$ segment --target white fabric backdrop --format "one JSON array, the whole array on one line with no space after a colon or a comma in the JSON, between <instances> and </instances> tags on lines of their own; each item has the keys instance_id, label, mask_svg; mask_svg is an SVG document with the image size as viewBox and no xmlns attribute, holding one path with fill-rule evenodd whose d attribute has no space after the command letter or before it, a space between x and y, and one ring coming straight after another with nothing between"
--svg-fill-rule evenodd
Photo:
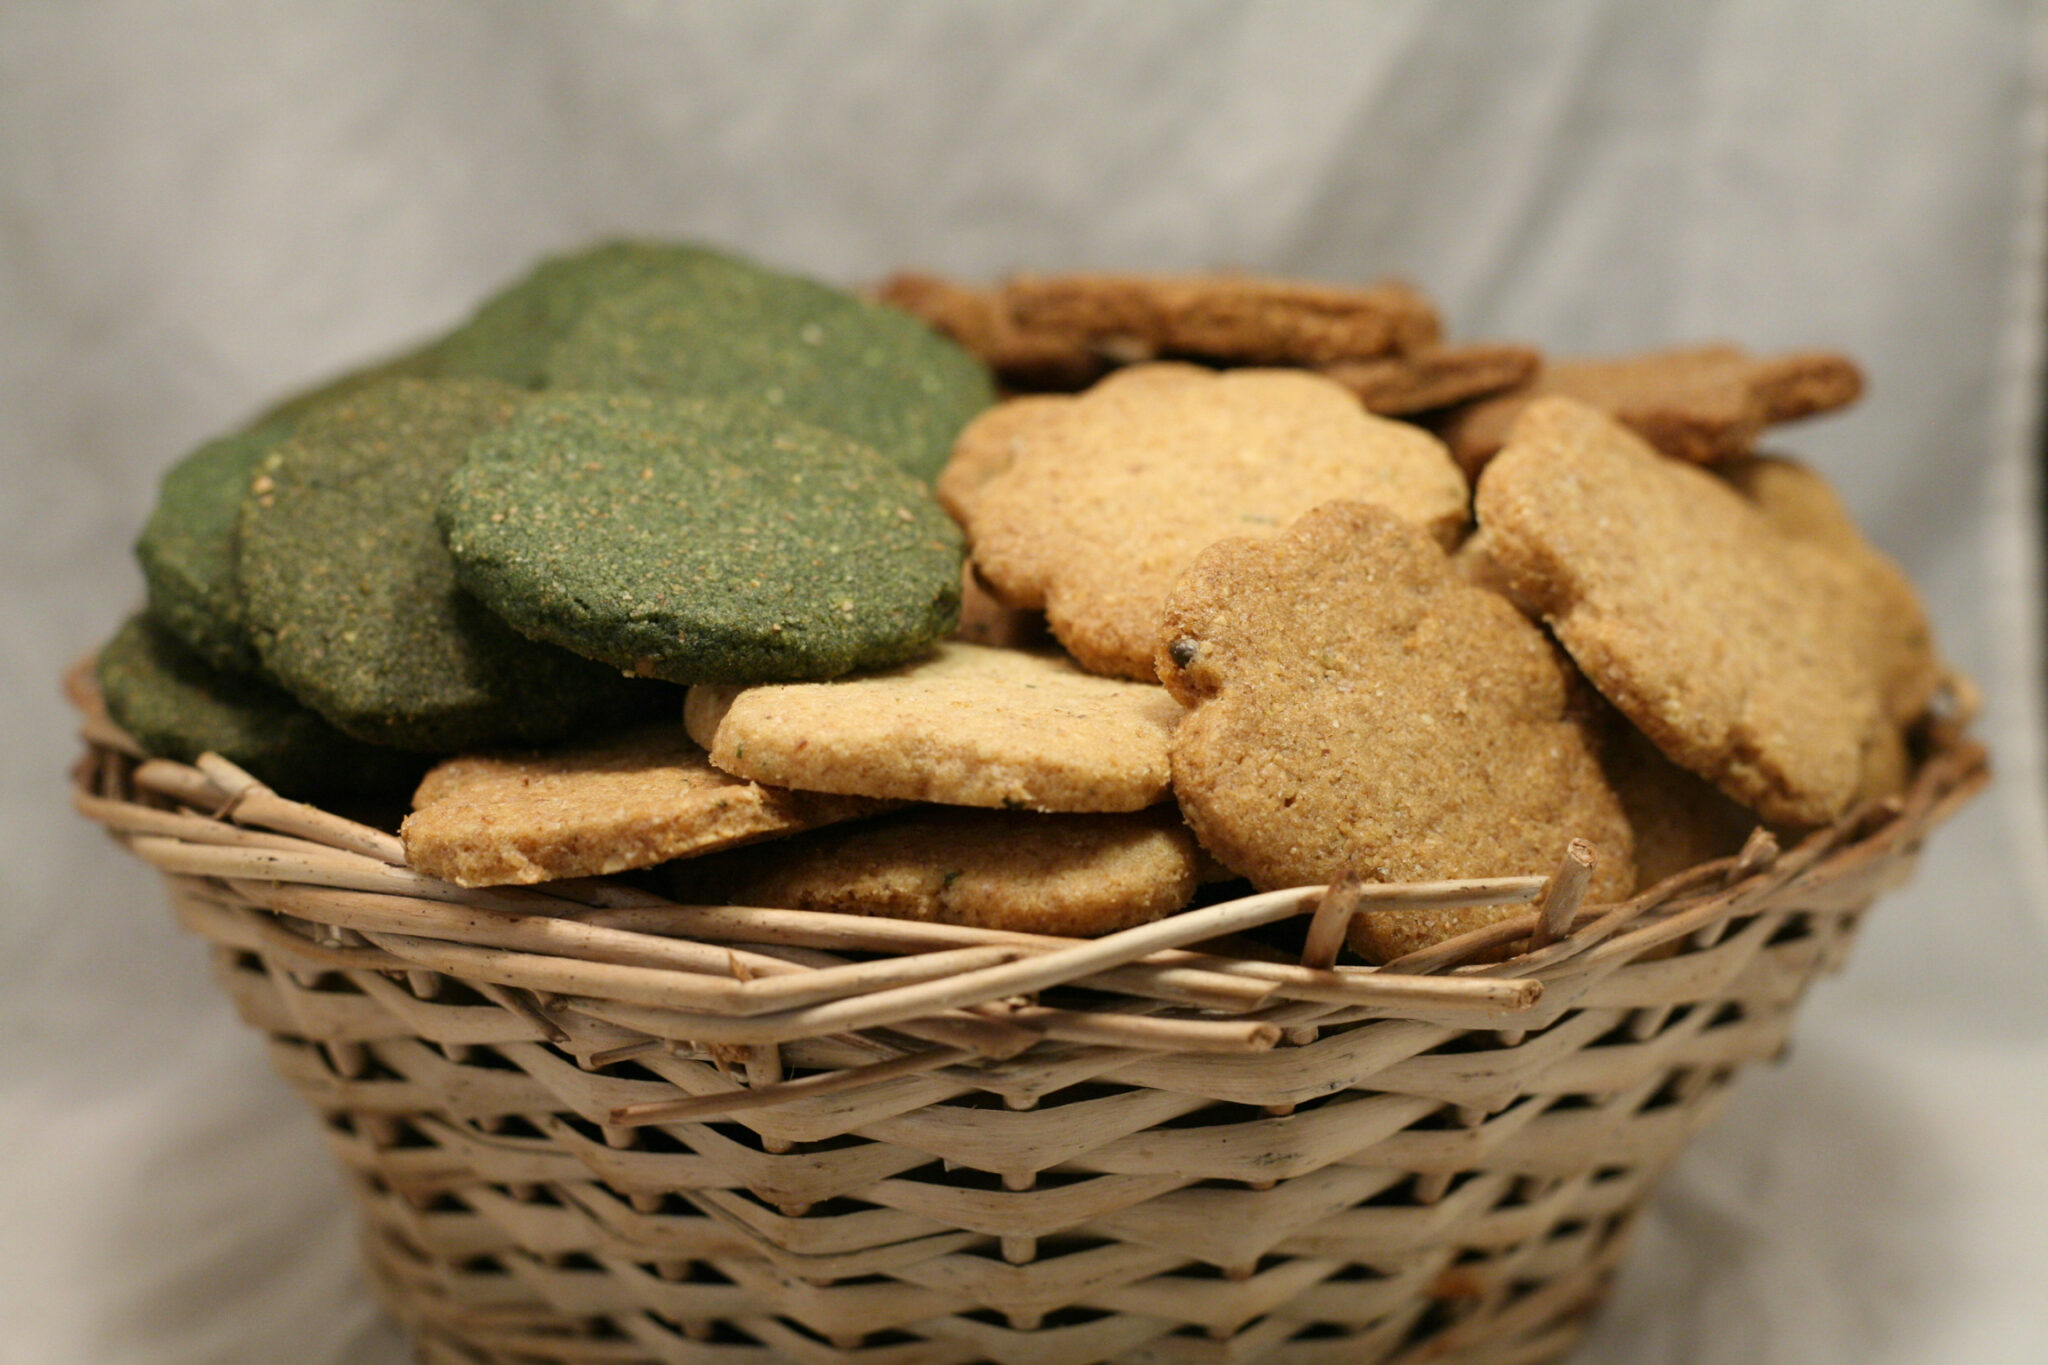
<instances>
[{"instance_id":1,"label":"white fabric backdrop","mask_svg":"<svg viewBox=\"0 0 2048 1365\"><path fill-rule=\"evenodd\" d=\"M703 237L845 283L909 262L983 278L1014 268L1243 266L1349 280L1397 270L1424 284L1462 337L1529 338L1564 352L1730 337L1758 348L1836 345L1866 361L1873 393L1853 414L1782 434L1780 445L1817 460L1930 595L1951 656L1986 684L2002 782L1933 844L1918 882L1875 916L1848 974L1818 991L1790 1062L1757 1075L1668 1181L1584 1362L1864 1365L2048 1360L2048 1161L2048 881L2041 794L2033 422L2047 73L2039 9L2016 3L1560 3L1026 4L30 3L0 5L0 689L0 1266L0 1363L399 1362L405 1348L366 1300L320 1140L206 980L201 947L175 932L150 880L65 809L61 775L74 749L54 678L139 596L126 550L168 461L284 389L438 329L539 253L619 231Z\"/></svg>"}]
</instances>

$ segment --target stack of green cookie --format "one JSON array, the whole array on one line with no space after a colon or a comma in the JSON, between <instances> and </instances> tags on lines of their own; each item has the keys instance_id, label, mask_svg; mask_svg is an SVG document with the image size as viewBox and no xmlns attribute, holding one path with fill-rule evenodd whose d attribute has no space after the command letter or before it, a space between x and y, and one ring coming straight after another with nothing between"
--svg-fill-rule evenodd
<instances>
[{"instance_id":1,"label":"stack of green cookie","mask_svg":"<svg viewBox=\"0 0 2048 1365\"><path fill-rule=\"evenodd\" d=\"M203 445L170 471L138 546L150 607L104 651L99 675L110 715L151 752L185 760L211 748L293 795L386 791L425 754L547 742L680 709L678 683L818 678L917 656L953 626L959 603L961 541L924 484L961 425L993 397L981 365L906 318L836 291L694 246L620 242L544 262L443 339L275 406L242 430Z\"/></svg>"}]
</instances>

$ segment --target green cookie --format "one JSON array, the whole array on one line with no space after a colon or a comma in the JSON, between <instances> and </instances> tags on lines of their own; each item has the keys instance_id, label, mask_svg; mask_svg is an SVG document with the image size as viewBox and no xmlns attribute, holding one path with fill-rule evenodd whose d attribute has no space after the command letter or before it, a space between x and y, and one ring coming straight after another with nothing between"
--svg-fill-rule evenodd
<instances>
[{"instance_id":1,"label":"green cookie","mask_svg":"<svg viewBox=\"0 0 2048 1365\"><path fill-rule=\"evenodd\" d=\"M245 623L235 579L236 538L242 503L263 456L285 439L309 412L387 378L429 371L435 363L430 350L422 350L341 376L273 406L244 429L202 445L171 468L162 479L158 500L134 548L145 578L151 615L213 668L242 673L254 673L260 664Z\"/></svg>"},{"instance_id":2,"label":"green cookie","mask_svg":"<svg viewBox=\"0 0 2048 1365\"><path fill-rule=\"evenodd\" d=\"M343 731L370 742L429 752L450 752L505 743L542 743L584 727L641 716L650 705L673 704L673 694L622 679L616 671L524 638L461 589L434 522L440 492L474 437L503 425L519 407L522 394L491 382L399 379L375 385L322 407L265 457L241 516L237 582L264 671Z\"/></svg>"},{"instance_id":3,"label":"green cookie","mask_svg":"<svg viewBox=\"0 0 2048 1365\"><path fill-rule=\"evenodd\" d=\"M445 376L491 378L525 388L541 387L550 350L595 302L648 281L686 273L704 261L724 260L706 249L685 245L624 241L603 244L577 253L546 259L520 279L485 302L468 322L435 345L440 374Z\"/></svg>"},{"instance_id":4,"label":"green cookie","mask_svg":"<svg viewBox=\"0 0 2048 1365\"><path fill-rule=\"evenodd\" d=\"M916 319L811 281L707 253L687 265L591 301L546 361L546 387L591 390L637 389L762 402L802 421L862 440L919 478L932 479L949 458L954 439L967 421L994 401L989 375L978 361Z\"/></svg>"},{"instance_id":5,"label":"green cookie","mask_svg":"<svg viewBox=\"0 0 2048 1365\"><path fill-rule=\"evenodd\" d=\"M757 404L651 395L588 393L537 396L506 426L478 439L442 501L441 524L464 585L522 631L638 674L681 682L819 679L915 657L952 628L958 617L962 550L958 531L918 482L869 448Z\"/></svg>"},{"instance_id":6,"label":"green cookie","mask_svg":"<svg viewBox=\"0 0 2048 1365\"><path fill-rule=\"evenodd\" d=\"M346 736L280 690L257 680L213 669L158 624L141 615L131 618L100 652L97 673L109 716L150 754L189 763L208 750L224 756L279 791L294 797L402 793L419 777L423 764L419 757L366 744Z\"/></svg>"}]
</instances>

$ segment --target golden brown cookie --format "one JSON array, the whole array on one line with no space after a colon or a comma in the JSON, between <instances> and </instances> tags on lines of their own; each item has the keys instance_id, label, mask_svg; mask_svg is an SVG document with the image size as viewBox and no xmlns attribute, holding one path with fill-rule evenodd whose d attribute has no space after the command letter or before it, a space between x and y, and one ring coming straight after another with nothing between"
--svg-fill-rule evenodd
<instances>
[{"instance_id":1,"label":"golden brown cookie","mask_svg":"<svg viewBox=\"0 0 2048 1365\"><path fill-rule=\"evenodd\" d=\"M1784 534L1729 485L1698 467L1665 458L1614 420L1576 400L1551 396L1532 403L1479 483L1477 505L1486 552L1518 596L1534 604L1592 683L1671 758L1773 823L1815 826L1839 816L1865 787L1867 771L1896 727L1885 714L1886 683L1853 619L1871 603L1866 579L1831 550Z\"/></svg>"},{"instance_id":2,"label":"golden brown cookie","mask_svg":"<svg viewBox=\"0 0 2048 1365\"><path fill-rule=\"evenodd\" d=\"M1482 398L1528 383L1540 368L1541 356L1535 348L1503 343L1478 343L1455 345L1437 345L1373 359L1339 361L1319 366L1320 372L1351 390L1369 411L1386 416L1408 416Z\"/></svg>"},{"instance_id":3,"label":"golden brown cookie","mask_svg":"<svg viewBox=\"0 0 2048 1365\"><path fill-rule=\"evenodd\" d=\"M1133 811L1169 798L1168 741L1182 713L1178 702L1158 686L1090 675L1062 656L948 642L928 659L896 669L817 684L698 687L685 704L688 728L719 768L742 777L803 790L961 805L1049 811Z\"/></svg>"},{"instance_id":4,"label":"golden brown cookie","mask_svg":"<svg viewBox=\"0 0 2048 1365\"><path fill-rule=\"evenodd\" d=\"M1466 520L1467 491L1462 477L1435 439L1414 426L1370 416L1335 382L1302 371L1253 369L1214 373L1184 366L1134 366L1072 400L1045 400L1029 430L1012 433L1010 464L981 483L962 508L976 566L1001 599L1014 606L1045 609L1054 635L1090 671L1149 680L1160 605L1174 582L1205 546L1229 536L1271 534L1320 502L1344 497L1385 506L1450 544Z\"/></svg>"},{"instance_id":5,"label":"golden brown cookie","mask_svg":"<svg viewBox=\"0 0 2048 1365\"><path fill-rule=\"evenodd\" d=\"M619 872L887 810L887 802L780 791L728 776L712 767L702 750L675 725L636 731L595 745L530 754L454 757L431 770L420 784L402 830L408 862L415 870L465 886L520 884Z\"/></svg>"},{"instance_id":6,"label":"golden brown cookie","mask_svg":"<svg viewBox=\"0 0 2048 1365\"><path fill-rule=\"evenodd\" d=\"M1477 402L1450 415L1439 428L1460 465L1474 474L1501 448L1518 414L1537 396L1560 395L1580 400L1614 417L1667 455L1704 465L1749 452L1764 427L1845 407L1862 394L1862 375L1849 358L1819 351L1757 358L1734 346L1708 345L1609 358L1581 358L1549 362L1523 389Z\"/></svg>"},{"instance_id":7,"label":"golden brown cookie","mask_svg":"<svg viewBox=\"0 0 2048 1365\"><path fill-rule=\"evenodd\" d=\"M679 865L673 890L680 900L883 916L1063 936L1094 936L1158 919L1186 905L1198 886L1196 842L1170 806L1133 814L1084 815L927 808Z\"/></svg>"},{"instance_id":8,"label":"golden brown cookie","mask_svg":"<svg viewBox=\"0 0 2048 1365\"><path fill-rule=\"evenodd\" d=\"M1164 612L1157 666L1167 687L1191 707L1173 742L1173 786L1203 846L1262 888L1333 882L1349 871L1382 883L1537 873L1552 870L1572 837L1588 839L1599 853L1592 893L1596 901L1626 894L1634 882L1630 834L1620 803L1603 775L1596 736L1576 676L1542 631L1497 595L1465 583L1430 537L1382 508L1335 502L1311 511L1273 539L1226 541L1208 548L1175 588ZM1507 914L1494 908L1370 914L1354 921L1353 945L1378 961Z\"/></svg>"},{"instance_id":9,"label":"golden brown cookie","mask_svg":"<svg viewBox=\"0 0 2048 1365\"><path fill-rule=\"evenodd\" d=\"M956 439L951 457L935 479L934 495L943 508L958 521L964 521L965 509L981 487L1012 464L1019 443L1044 430L1046 415L1064 411L1071 400L1061 395L1033 394L1009 399L987 409L970 422Z\"/></svg>"},{"instance_id":10,"label":"golden brown cookie","mask_svg":"<svg viewBox=\"0 0 2048 1365\"><path fill-rule=\"evenodd\" d=\"M1624 722L1614 724L1607 771L1626 811L1635 839L1636 891L1644 890L1673 875L1707 861L1736 854L1759 821L1753 812L1724 796L1700 778L1666 759L1649 739Z\"/></svg>"},{"instance_id":11,"label":"golden brown cookie","mask_svg":"<svg viewBox=\"0 0 2048 1365\"><path fill-rule=\"evenodd\" d=\"M1017 276L1006 282L999 296L1013 325L1023 332L1073 338L1097 351L1132 360L1178 355L1251 365L1321 364L1420 349L1439 340L1440 322L1430 302L1410 285L1396 281L1349 287L1230 273L1177 276L1081 273L1050 276Z\"/></svg>"},{"instance_id":12,"label":"golden brown cookie","mask_svg":"<svg viewBox=\"0 0 2048 1365\"><path fill-rule=\"evenodd\" d=\"M1926 612L1914 587L1897 565L1866 539L1832 487L1819 472L1785 457L1758 455L1726 463L1715 470L1752 501L1779 531L1837 554L1866 585L1871 604L1847 624L1863 628L1864 646L1886 679L1886 709L1893 720L1905 726L1923 716L1940 685L1943 672Z\"/></svg>"},{"instance_id":13,"label":"golden brown cookie","mask_svg":"<svg viewBox=\"0 0 2048 1365\"><path fill-rule=\"evenodd\" d=\"M923 272L899 272L883 282L875 292L876 300L914 315L979 358L1006 385L1014 389L1066 391L1081 388L1102 374L1112 364L1077 335L1025 330L1017 325L999 292L968 286Z\"/></svg>"}]
</instances>

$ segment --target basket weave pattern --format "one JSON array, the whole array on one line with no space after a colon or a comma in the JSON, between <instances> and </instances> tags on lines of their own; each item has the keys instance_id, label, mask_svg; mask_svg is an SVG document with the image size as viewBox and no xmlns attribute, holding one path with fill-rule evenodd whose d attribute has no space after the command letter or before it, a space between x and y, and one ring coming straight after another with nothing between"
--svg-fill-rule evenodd
<instances>
[{"instance_id":1,"label":"basket weave pattern","mask_svg":"<svg viewBox=\"0 0 2048 1365\"><path fill-rule=\"evenodd\" d=\"M1767 835L1619 906L1579 906L1567 861L1558 874L1452 887L1307 889L1249 898L1088 942L795 912L676 906L620 880L468 892L408 871L392 836L277 797L226 763L141 761L121 735L90 719L76 802L164 875L180 921L212 943L215 974L282 1074L318 1114L360 1206L373 1283L432 1362L718 1365L1078 1365L1107 1360L1179 1365L1541 1362L1568 1351L1601 1294L1654 1179L1719 1107L1736 1070L1779 1053L1806 985L1841 962L1866 905L1909 874L1923 836L1986 780L1982 749L1949 733L1906 793L1780 851ZM1537 904L1502 926L1381 969L1331 965L1329 948L1349 914L1455 896ZM1313 913L1304 963L1267 960L1227 935ZM1500 962L1476 960L1523 938L1536 945Z\"/></svg>"}]
</instances>

